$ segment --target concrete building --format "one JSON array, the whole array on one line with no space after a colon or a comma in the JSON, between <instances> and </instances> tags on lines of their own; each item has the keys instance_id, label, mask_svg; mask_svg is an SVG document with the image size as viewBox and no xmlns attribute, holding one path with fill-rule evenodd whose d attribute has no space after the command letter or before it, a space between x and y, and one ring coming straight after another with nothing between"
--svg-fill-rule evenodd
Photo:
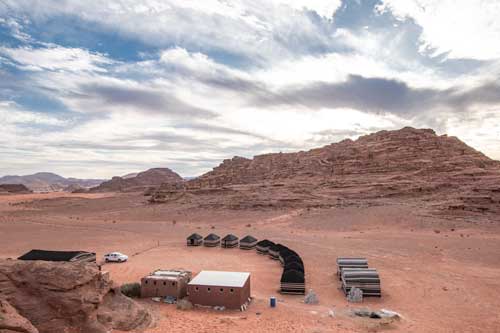
<instances>
[{"instance_id":1,"label":"concrete building","mask_svg":"<svg viewBox=\"0 0 500 333\"><path fill-rule=\"evenodd\" d=\"M250 273L244 272L208 271L201 271L188 285L188 293L189 299L194 305L211 306L223 306L229 309L239 309L244 310L250 300Z\"/></svg>"},{"instance_id":2,"label":"concrete building","mask_svg":"<svg viewBox=\"0 0 500 333\"><path fill-rule=\"evenodd\" d=\"M191 278L191 272L187 271L169 270L158 270L141 279L141 297L164 297L169 296L178 299L185 297L187 294L187 286Z\"/></svg>"}]
</instances>

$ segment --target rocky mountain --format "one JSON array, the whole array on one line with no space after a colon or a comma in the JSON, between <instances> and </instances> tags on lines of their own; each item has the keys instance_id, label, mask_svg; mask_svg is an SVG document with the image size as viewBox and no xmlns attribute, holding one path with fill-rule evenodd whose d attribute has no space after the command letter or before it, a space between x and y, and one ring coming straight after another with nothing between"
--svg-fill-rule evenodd
<instances>
[{"instance_id":1,"label":"rocky mountain","mask_svg":"<svg viewBox=\"0 0 500 333\"><path fill-rule=\"evenodd\" d=\"M90 189L90 192L123 192L142 191L152 187L157 187L163 184L175 184L182 183L184 180L178 174L167 168L153 168L146 171L137 173L135 176L131 175L127 175L127 178L115 176L111 180L104 182L98 186Z\"/></svg>"},{"instance_id":2,"label":"rocky mountain","mask_svg":"<svg viewBox=\"0 0 500 333\"><path fill-rule=\"evenodd\" d=\"M104 180L98 179L88 179L66 178L56 174L47 172L42 172L29 175L21 176L11 175L0 177L0 184L20 184L24 185L34 192L43 192L62 191L67 187L72 185L87 188L99 185Z\"/></svg>"},{"instance_id":3,"label":"rocky mountain","mask_svg":"<svg viewBox=\"0 0 500 333\"><path fill-rule=\"evenodd\" d=\"M93 333L105 333L114 330L126 331L146 328L152 323L152 317L148 310L131 299L121 294L119 287L114 285L107 273L101 273L96 264L88 263L80 263L4 260L0 260L0 332L57 333L70 332Z\"/></svg>"},{"instance_id":4,"label":"rocky mountain","mask_svg":"<svg viewBox=\"0 0 500 333\"><path fill-rule=\"evenodd\" d=\"M0 184L0 193L28 193L32 192L24 185L20 184Z\"/></svg>"},{"instance_id":5,"label":"rocky mountain","mask_svg":"<svg viewBox=\"0 0 500 333\"><path fill-rule=\"evenodd\" d=\"M256 156L252 159L237 157L226 160L209 172L184 184L182 191L166 184L152 195L151 202L195 202L201 205L226 206L237 208L253 207L308 206L336 206L361 200L365 202L387 198L410 201L417 200L432 204L444 210L500 213L500 162L491 159L454 137L438 135L431 129L416 129L407 127L396 131L382 131L361 137L354 141L348 139L319 148L295 153L275 153Z\"/></svg>"}]
</instances>

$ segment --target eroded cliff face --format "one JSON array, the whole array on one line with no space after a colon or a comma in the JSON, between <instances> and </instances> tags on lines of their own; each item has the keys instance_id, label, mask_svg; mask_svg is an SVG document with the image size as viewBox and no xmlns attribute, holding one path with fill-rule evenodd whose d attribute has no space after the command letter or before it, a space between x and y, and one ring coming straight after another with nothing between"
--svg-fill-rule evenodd
<instances>
[{"instance_id":1,"label":"eroded cliff face","mask_svg":"<svg viewBox=\"0 0 500 333\"><path fill-rule=\"evenodd\" d=\"M119 288L115 288L107 275L100 272L95 264L89 263L71 263L32 261L0 260L0 299L11 314L9 318L20 323L19 327L26 327L26 331L18 330L20 332L34 332L47 333L72 332L91 333L108 332L112 329L128 330L147 327L151 322L151 314L139 304L121 294ZM18 318L13 311L17 312Z\"/></svg>"},{"instance_id":2,"label":"eroded cliff face","mask_svg":"<svg viewBox=\"0 0 500 333\"><path fill-rule=\"evenodd\" d=\"M396 200L419 200L428 204L438 206L439 210L500 213L500 163L471 148L457 138L444 135L439 136L431 129L416 129L407 127L396 131L383 131L361 137L355 141L347 140L305 152L268 154L256 156L252 159L237 157L226 160L211 171L181 186L164 185L152 195L151 202L180 202L195 203L201 206L241 208L335 206L351 202L388 198Z\"/></svg>"}]
</instances>

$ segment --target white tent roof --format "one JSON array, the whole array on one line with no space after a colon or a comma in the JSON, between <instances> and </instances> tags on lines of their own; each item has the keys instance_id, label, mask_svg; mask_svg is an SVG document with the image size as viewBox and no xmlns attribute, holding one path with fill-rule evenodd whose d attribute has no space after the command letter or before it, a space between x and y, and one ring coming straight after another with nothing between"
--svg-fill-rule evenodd
<instances>
[{"instance_id":1,"label":"white tent roof","mask_svg":"<svg viewBox=\"0 0 500 333\"><path fill-rule=\"evenodd\" d=\"M189 285L198 285L215 286L238 287L243 287L247 280L250 276L250 273L246 272L238 272L216 271L201 271L194 279L189 282Z\"/></svg>"}]
</instances>

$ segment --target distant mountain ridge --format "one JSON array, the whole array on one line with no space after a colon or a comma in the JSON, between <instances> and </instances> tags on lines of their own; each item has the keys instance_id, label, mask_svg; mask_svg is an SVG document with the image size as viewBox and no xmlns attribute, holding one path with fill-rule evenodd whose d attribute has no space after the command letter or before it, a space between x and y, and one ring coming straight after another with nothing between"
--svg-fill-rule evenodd
<instances>
[{"instance_id":1,"label":"distant mountain ridge","mask_svg":"<svg viewBox=\"0 0 500 333\"><path fill-rule=\"evenodd\" d=\"M20 184L25 186L35 192L44 192L63 191L69 187L73 187L88 188L96 186L105 181L101 179L88 179L66 178L54 173L48 172L40 172L34 174L21 176L15 175L8 175L0 178L0 184Z\"/></svg>"},{"instance_id":2,"label":"distant mountain ridge","mask_svg":"<svg viewBox=\"0 0 500 333\"><path fill-rule=\"evenodd\" d=\"M166 168L153 168L148 170L134 174L129 174L122 177L115 176L110 180L104 182L98 186L94 187L89 190L91 192L120 192L141 191L153 187L159 186L162 184L177 184L185 182L182 177L170 169Z\"/></svg>"}]
</instances>

